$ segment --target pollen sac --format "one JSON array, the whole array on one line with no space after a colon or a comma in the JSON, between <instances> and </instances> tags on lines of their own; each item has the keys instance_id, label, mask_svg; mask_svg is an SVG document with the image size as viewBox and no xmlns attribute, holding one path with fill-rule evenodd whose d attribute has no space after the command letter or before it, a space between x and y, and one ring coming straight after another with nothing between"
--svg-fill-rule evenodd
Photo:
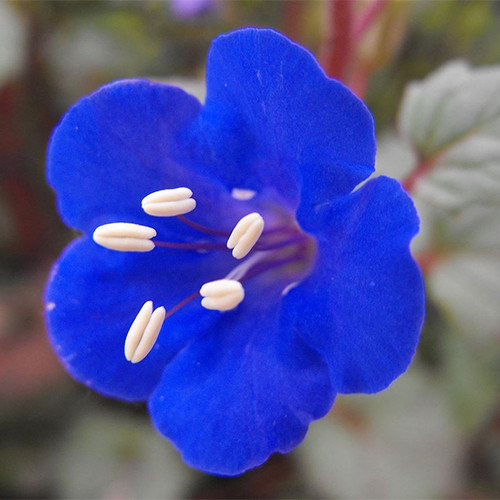
<instances>
[{"instance_id":1,"label":"pollen sac","mask_svg":"<svg viewBox=\"0 0 500 500\"><path fill-rule=\"evenodd\" d=\"M167 189L151 193L142 200L142 207L145 212L150 215L160 217L170 217L185 214L192 211L196 206L196 200L191 198L193 193L190 189L183 187L172 189Z\"/></svg>"},{"instance_id":2,"label":"pollen sac","mask_svg":"<svg viewBox=\"0 0 500 500\"><path fill-rule=\"evenodd\" d=\"M236 225L231 234L227 242L227 248L232 250L233 257L237 259L242 259L250 252L260 237L264 229L264 220L259 213L251 213L242 218Z\"/></svg>"},{"instance_id":3,"label":"pollen sac","mask_svg":"<svg viewBox=\"0 0 500 500\"><path fill-rule=\"evenodd\" d=\"M157 235L155 229L149 227L131 223L118 222L103 225L96 228L93 234L93 238L96 243L106 248L118 251L141 252L147 252L152 250L156 245L150 240Z\"/></svg>"},{"instance_id":4,"label":"pollen sac","mask_svg":"<svg viewBox=\"0 0 500 500\"><path fill-rule=\"evenodd\" d=\"M149 353L156 342L165 318L166 312L164 307L159 307L153 311L153 301L147 301L138 313L129 330L125 341L124 350L125 358L132 363L137 363L143 360Z\"/></svg>"},{"instance_id":5,"label":"pollen sac","mask_svg":"<svg viewBox=\"0 0 500 500\"><path fill-rule=\"evenodd\" d=\"M239 281L228 279L221 279L204 284L200 290L200 294L203 298L201 304L204 308L212 310L227 311L235 308L244 298L244 289Z\"/></svg>"}]
</instances>

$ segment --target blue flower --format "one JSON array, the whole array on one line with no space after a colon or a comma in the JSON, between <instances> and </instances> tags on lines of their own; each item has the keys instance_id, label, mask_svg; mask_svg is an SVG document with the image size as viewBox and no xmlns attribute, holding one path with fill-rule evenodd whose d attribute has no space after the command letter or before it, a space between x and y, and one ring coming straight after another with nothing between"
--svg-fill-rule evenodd
<instances>
[{"instance_id":1,"label":"blue flower","mask_svg":"<svg viewBox=\"0 0 500 500\"><path fill-rule=\"evenodd\" d=\"M151 418L158 431L172 441L188 464L210 473L234 475L263 463L274 452L286 453L302 442L310 422L327 414L337 393L381 391L407 369L416 348L424 314L423 279L409 251L409 243L418 230L418 218L412 203L397 181L379 176L354 189L373 172L375 145L372 117L364 104L339 82L326 77L310 53L272 30L244 29L216 38L210 50L207 72L207 96L205 106L178 88L143 80L118 81L103 87L71 108L53 134L48 155L48 179L58 194L59 209L66 223L84 234L69 246L54 267L46 294L50 340L68 371L77 379L100 393L127 401L148 401ZM150 300L159 311L161 330L151 352L141 362L129 363L124 354L124 341L141 307L147 302L142 334L153 309ZM145 225L147 252L120 252L101 247L88 236L100 227L109 244L111 222ZM197 208L179 217L151 216L141 208L141 201L152 192L170 196L178 186L189 188ZM237 260L226 247L226 239L237 223L249 213L251 223L262 220L266 227L248 257ZM224 278L243 287L229 292L232 311L210 310L200 304L199 291L203 285Z\"/></svg>"}]
</instances>

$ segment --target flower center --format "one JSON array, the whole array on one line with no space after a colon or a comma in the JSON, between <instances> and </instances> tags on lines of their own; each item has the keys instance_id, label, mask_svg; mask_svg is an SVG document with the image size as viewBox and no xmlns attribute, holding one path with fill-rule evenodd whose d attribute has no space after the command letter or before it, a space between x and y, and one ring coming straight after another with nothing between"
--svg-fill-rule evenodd
<instances>
[{"instance_id":1,"label":"flower center","mask_svg":"<svg viewBox=\"0 0 500 500\"><path fill-rule=\"evenodd\" d=\"M294 220L290 219L281 225L266 228L264 219L258 212L251 213L240 219L231 233L194 222L184 215L196 208L196 202L192 197L192 191L186 187L159 191L148 195L142 202L143 211L155 217L173 217L204 235L210 235L210 241L204 241L184 243L156 240L157 231L149 226L120 222L99 226L93 233L94 241L104 247L119 251L148 252L158 248L205 252L210 251L231 252L233 257L241 262L228 270L227 275L210 282L200 284L200 288L166 311L164 307L153 308L153 303L149 300L144 303L128 332L125 343L125 358L135 364L146 357L154 346L163 324L166 319L196 298L202 297L201 305L205 308L222 312L234 309L244 300L244 284L258 276L266 275L271 282L286 283L282 292L283 296L307 275L314 259L315 249L315 240L302 231Z\"/></svg>"}]
</instances>

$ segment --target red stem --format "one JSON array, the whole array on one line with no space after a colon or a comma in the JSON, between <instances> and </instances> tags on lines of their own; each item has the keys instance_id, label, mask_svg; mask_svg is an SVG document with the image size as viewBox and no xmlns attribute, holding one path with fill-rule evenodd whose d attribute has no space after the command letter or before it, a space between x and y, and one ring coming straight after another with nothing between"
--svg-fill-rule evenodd
<instances>
[{"instance_id":1,"label":"red stem","mask_svg":"<svg viewBox=\"0 0 500 500\"><path fill-rule=\"evenodd\" d=\"M291 39L297 41L301 40L301 29L303 25L303 20L302 16L304 8L303 2L295 0L287 0L284 5L283 20L284 33Z\"/></svg>"},{"instance_id":2,"label":"red stem","mask_svg":"<svg viewBox=\"0 0 500 500\"><path fill-rule=\"evenodd\" d=\"M326 19L325 36L320 56L324 68L327 75L341 80L345 80L351 54L353 10L354 1L350 0L327 0L326 5Z\"/></svg>"},{"instance_id":3,"label":"red stem","mask_svg":"<svg viewBox=\"0 0 500 500\"><path fill-rule=\"evenodd\" d=\"M433 271L437 265L441 263L446 257L446 253L436 248L431 248L421 252L415 256L415 260L416 260L423 274L425 275Z\"/></svg>"},{"instance_id":4,"label":"red stem","mask_svg":"<svg viewBox=\"0 0 500 500\"><path fill-rule=\"evenodd\" d=\"M436 158L432 158L425 160L421 160L416 166L402 182L402 184L406 191L410 193L414 190L416 184L422 177L426 175L431 171L434 166L436 162Z\"/></svg>"},{"instance_id":5,"label":"red stem","mask_svg":"<svg viewBox=\"0 0 500 500\"><path fill-rule=\"evenodd\" d=\"M353 38L351 50L355 53L366 32L373 24L382 13L384 9L388 4L388 0L372 0L364 9L356 19L353 29ZM375 68L371 58L367 60L360 59L354 61L354 63L351 68L348 83L350 88L358 97L363 98L367 90L370 78Z\"/></svg>"},{"instance_id":6,"label":"red stem","mask_svg":"<svg viewBox=\"0 0 500 500\"><path fill-rule=\"evenodd\" d=\"M349 81L349 87L358 97L362 99L366 93L372 72L372 67L365 64L357 64L351 73Z\"/></svg>"},{"instance_id":7,"label":"red stem","mask_svg":"<svg viewBox=\"0 0 500 500\"><path fill-rule=\"evenodd\" d=\"M426 175L432 170L436 163L438 157L434 157L426 160L421 160L402 182L404 189L409 193L411 193L420 179ZM421 270L424 275L434 270L434 269L446 256L446 252L441 249L435 248L429 248L419 253L415 258L418 263Z\"/></svg>"},{"instance_id":8,"label":"red stem","mask_svg":"<svg viewBox=\"0 0 500 500\"><path fill-rule=\"evenodd\" d=\"M365 32L372 24L383 10L388 2L388 0L372 0L367 6L357 19L354 25L353 32L353 37L355 41L365 33Z\"/></svg>"}]
</instances>

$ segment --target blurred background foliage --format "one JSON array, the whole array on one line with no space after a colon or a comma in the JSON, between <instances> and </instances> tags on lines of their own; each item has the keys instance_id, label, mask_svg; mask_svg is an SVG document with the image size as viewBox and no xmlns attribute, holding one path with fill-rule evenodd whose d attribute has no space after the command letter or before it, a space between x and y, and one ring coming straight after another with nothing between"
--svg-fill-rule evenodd
<instances>
[{"instance_id":1,"label":"blurred background foliage","mask_svg":"<svg viewBox=\"0 0 500 500\"><path fill-rule=\"evenodd\" d=\"M493 66L500 61L500 1L351 1L358 21L371 7L376 14L365 28L355 24L349 65L341 76L367 102L375 117L379 138L378 171L401 179L414 196L422 218L422 229L413 250L423 269L428 293L427 317L418 354L408 373L379 395L340 397L330 415L313 425L304 443L290 455L274 457L262 467L234 479L206 476L185 466L171 446L153 431L143 405L123 404L99 397L67 377L47 342L43 318L43 287L52 262L73 235L59 220L53 196L44 179L45 149L52 129L70 104L109 80L139 76L172 82L203 99L205 58L212 37L242 26L272 26L313 51L328 68L328 55L339 56L329 44L332 2L316 0L46 1L0 1L0 498L416 498L445 497L500 498L500 173L500 66ZM438 140L459 127L463 134L449 143ZM444 64L460 58L464 63ZM492 66L486 71L470 68Z\"/></svg>"}]
</instances>

